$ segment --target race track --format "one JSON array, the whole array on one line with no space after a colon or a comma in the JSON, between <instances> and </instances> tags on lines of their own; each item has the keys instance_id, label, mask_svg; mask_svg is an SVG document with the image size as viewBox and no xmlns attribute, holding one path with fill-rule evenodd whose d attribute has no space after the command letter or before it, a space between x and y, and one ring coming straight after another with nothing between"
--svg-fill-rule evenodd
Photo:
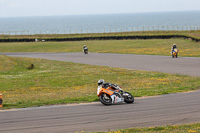
<instances>
[{"instance_id":1,"label":"race track","mask_svg":"<svg viewBox=\"0 0 200 133\"><path fill-rule=\"evenodd\" d=\"M140 55L124 54L120 54L98 53L90 53L87 55L82 54L84 53L0 53L0 54L4 54L12 56L28 57L35 58L39 58L53 60L65 61L78 63L87 64L98 65L123 68L135 70L152 71L162 72L166 73L183 74L193 76L200 76L200 58L196 57L187 57L171 58L171 56L166 56L144 55Z\"/></svg>"},{"instance_id":2,"label":"race track","mask_svg":"<svg viewBox=\"0 0 200 133\"><path fill-rule=\"evenodd\" d=\"M124 128L143 127L148 127L166 125L170 125L200 122L200 105L199 107L200 100L199 98L200 94L200 90L193 92L164 95L157 97L146 98L136 99L136 102L132 104L124 104L108 106L105 106L98 102L96 103L84 104L76 105L54 106L41 107L31 108L9 111L0 111L0 133L72 133L84 131L90 132L91 131L104 131L120 129Z\"/></svg>"},{"instance_id":3,"label":"race track","mask_svg":"<svg viewBox=\"0 0 200 133\"><path fill-rule=\"evenodd\" d=\"M7 111L0 111L0 133L47 133L53 133L57 132L62 133L74 133L77 131L85 131L89 132L94 131L104 131L135 127L146 127L168 125L192 123L200 122L200 108L199 103L200 89L194 92L171 94L146 98L137 98L133 104L124 104L108 106L105 106L98 102L87 104L73 105L53 106L37 107L35 108L19 109ZM100 65L114 67L119 67L129 69L137 70L156 71L168 73L173 73L184 74L194 76L200 76L200 58L181 57L173 60L170 56L151 56L147 55L107 54L89 53L88 55L84 55L81 53L2 53L11 56L16 56L47 59L54 60L67 61L86 64Z\"/></svg>"}]
</instances>

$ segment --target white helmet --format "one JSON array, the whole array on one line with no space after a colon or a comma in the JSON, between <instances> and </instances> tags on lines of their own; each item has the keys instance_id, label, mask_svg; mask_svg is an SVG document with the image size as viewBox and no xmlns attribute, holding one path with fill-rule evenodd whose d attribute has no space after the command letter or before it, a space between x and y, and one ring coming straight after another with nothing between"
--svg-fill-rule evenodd
<instances>
[{"instance_id":1,"label":"white helmet","mask_svg":"<svg viewBox=\"0 0 200 133\"><path fill-rule=\"evenodd\" d=\"M106 82L102 79L98 80L98 85L102 85Z\"/></svg>"}]
</instances>

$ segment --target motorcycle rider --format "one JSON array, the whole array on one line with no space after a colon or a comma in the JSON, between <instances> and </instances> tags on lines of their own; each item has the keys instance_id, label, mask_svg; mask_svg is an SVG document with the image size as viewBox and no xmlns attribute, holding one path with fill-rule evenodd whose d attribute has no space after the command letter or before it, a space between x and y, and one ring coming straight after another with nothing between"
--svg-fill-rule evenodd
<instances>
[{"instance_id":1,"label":"motorcycle rider","mask_svg":"<svg viewBox=\"0 0 200 133\"><path fill-rule=\"evenodd\" d=\"M120 90L121 93L123 93L123 91L117 84L113 84L108 82L105 83L104 79L100 79L99 81L98 79L98 86L102 86L102 88L106 88L110 87L115 90Z\"/></svg>"},{"instance_id":2,"label":"motorcycle rider","mask_svg":"<svg viewBox=\"0 0 200 133\"><path fill-rule=\"evenodd\" d=\"M177 48L176 43L175 45L174 43L171 49L171 55L172 53L176 47L177 50Z\"/></svg>"},{"instance_id":3,"label":"motorcycle rider","mask_svg":"<svg viewBox=\"0 0 200 133\"><path fill-rule=\"evenodd\" d=\"M89 49L87 47L85 44L83 47L83 52L84 52Z\"/></svg>"}]
</instances>

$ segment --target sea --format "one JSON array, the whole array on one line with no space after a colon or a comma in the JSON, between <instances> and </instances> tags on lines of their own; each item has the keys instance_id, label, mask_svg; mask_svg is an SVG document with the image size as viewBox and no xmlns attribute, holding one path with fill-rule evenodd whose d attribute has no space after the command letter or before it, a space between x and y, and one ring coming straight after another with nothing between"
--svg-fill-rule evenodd
<instances>
[{"instance_id":1,"label":"sea","mask_svg":"<svg viewBox=\"0 0 200 133\"><path fill-rule=\"evenodd\" d=\"M101 33L114 32L137 31L141 31L164 30L200 30L200 10L198 11L188 11L166 12L160 12L138 13L114 14L109 14L87 15L79 15L57 16L45 16L23 17L0 17L0 35L22 35L31 34L29 35L36 34L66 34L89 33Z\"/></svg>"}]
</instances>

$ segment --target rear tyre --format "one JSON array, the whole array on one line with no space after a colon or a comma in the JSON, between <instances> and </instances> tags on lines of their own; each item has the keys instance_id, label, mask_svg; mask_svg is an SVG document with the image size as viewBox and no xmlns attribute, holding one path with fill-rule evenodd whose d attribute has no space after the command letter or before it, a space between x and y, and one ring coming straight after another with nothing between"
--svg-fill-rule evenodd
<instances>
[{"instance_id":1,"label":"rear tyre","mask_svg":"<svg viewBox=\"0 0 200 133\"><path fill-rule=\"evenodd\" d=\"M129 95L128 96L124 97L124 101L127 103L133 103L134 102L134 98L131 93L127 92L123 92Z\"/></svg>"},{"instance_id":2,"label":"rear tyre","mask_svg":"<svg viewBox=\"0 0 200 133\"><path fill-rule=\"evenodd\" d=\"M176 54L176 58L178 58L178 54Z\"/></svg>"},{"instance_id":3,"label":"rear tyre","mask_svg":"<svg viewBox=\"0 0 200 133\"><path fill-rule=\"evenodd\" d=\"M112 100L110 96L107 94L104 93L100 95L99 98L100 102L103 104L108 106L112 104Z\"/></svg>"}]
</instances>

